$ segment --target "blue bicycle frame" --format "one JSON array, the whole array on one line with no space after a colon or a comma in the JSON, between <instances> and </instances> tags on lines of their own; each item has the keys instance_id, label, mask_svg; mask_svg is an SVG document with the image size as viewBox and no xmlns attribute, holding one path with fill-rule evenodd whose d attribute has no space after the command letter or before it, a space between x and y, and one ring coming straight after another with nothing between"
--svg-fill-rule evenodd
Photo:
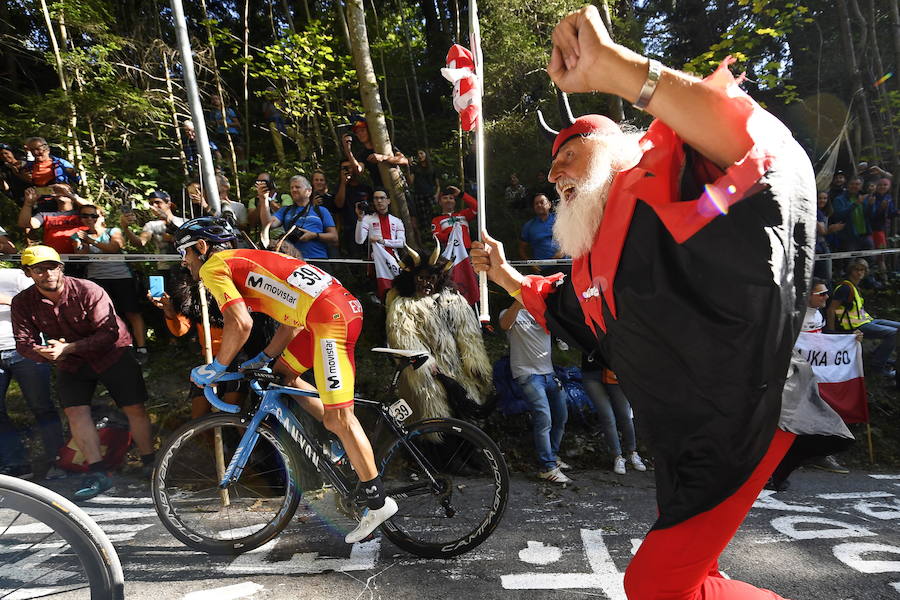
<instances>
[{"instance_id":1,"label":"blue bicycle frame","mask_svg":"<svg viewBox=\"0 0 900 600\"><path fill-rule=\"evenodd\" d=\"M311 438L293 412L278 399L284 394L293 394L312 397L320 397L316 391L271 384L264 390L257 380L251 380L250 385L254 392L262 398L261 403L252 418L219 484L220 488L224 489L239 479L259 438L258 428L267 415L273 415L299 446L305 455L321 473L325 476L341 495L346 496L351 493L349 482L333 468L331 463L318 446ZM207 386L203 391L208 402L220 411L235 414L241 411L239 406L220 401L211 387ZM243 379L243 373L227 373L216 381L221 382Z\"/></svg>"}]
</instances>

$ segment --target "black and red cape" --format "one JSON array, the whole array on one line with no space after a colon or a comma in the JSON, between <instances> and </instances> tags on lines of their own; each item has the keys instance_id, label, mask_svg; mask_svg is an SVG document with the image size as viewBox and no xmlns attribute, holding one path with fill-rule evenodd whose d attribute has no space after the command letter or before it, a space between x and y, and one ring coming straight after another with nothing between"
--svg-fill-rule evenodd
<instances>
[{"instance_id":1,"label":"black and red cape","mask_svg":"<svg viewBox=\"0 0 900 600\"><path fill-rule=\"evenodd\" d=\"M687 145L665 124L656 120L641 141L643 156L636 167L615 176L603 218L589 253L574 260L571 278L528 276L521 288L526 308L554 334L598 355L615 373L634 410L636 422L655 459L659 516L654 528L670 527L719 504L744 483L767 450L779 421L781 398L793 348L804 314L813 259L816 189L810 161L785 126L742 92L724 64L706 80L727 90L735 119L741 120L754 144L746 156L723 171Z\"/></svg>"}]
</instances>

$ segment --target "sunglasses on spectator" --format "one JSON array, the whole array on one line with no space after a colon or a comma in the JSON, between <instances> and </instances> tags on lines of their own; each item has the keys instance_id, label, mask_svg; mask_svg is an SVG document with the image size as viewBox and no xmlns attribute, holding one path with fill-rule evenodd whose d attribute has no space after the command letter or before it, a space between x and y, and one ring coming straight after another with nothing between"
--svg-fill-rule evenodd
<instances>
[{"instance_id":1,"label":"sunglasses on spectator","mask_svg":"<svg viewBox=\"0 0 900 600\"><path fill-rule=\"evenodd\" d=\"M812 295L821 296L826 296L830 293L826 290L825 291L815 292L812 293Z\"/></svg>"},{"instance_id":2,"label":"sunglasses on spectator","mask_svg":"<svg viewBox=\"0 0 900 600\"><path fill-rule=\"evenodd\" d=\"M83 213L79 215L81 216L80 217L84 219L98 219L99 217L99 213Z\"/></svg>"},{"instance_id":3,"label":"sunglasses on spectator","mask_svg":"<svg viewBox=\"0 0 900 600\"><path fill-rule=\"evenodd\" d=\"M51 265L42 265L30 266L29 268L31 272L37 275L43 275L49 272L54 271L61 268L63 266L58 263L54 263Z\"/></svg>"}]
</instances>

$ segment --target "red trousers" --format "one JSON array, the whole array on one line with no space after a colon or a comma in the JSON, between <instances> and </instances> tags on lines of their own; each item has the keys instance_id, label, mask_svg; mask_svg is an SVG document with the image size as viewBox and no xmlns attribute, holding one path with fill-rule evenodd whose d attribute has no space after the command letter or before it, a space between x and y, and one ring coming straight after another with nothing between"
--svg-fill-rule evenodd
<instances>
[{"instance_id":1,"label":"red trousers","mask_svg":"<svg viewBox=\"0 0 900 600\"><path fill-rule=\"evenodd\" d=\"M770 476L793 442L796 435L777 429L768 450L747 481L730 497L711 510L697 515L671 528L651 531L646 537L625 573L625 590L628 600L783 600L781 596L742 582L723 578L718 570L718 558L738 529Z\"/></svg>"}]
</instances>

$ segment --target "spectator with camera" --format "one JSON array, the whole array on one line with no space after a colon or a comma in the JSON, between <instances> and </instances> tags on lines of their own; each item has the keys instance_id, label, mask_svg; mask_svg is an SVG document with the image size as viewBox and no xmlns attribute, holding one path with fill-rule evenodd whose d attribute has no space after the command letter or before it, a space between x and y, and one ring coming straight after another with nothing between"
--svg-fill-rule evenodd
<instances>
[{"instance_id":1,"label":"spectator with camera","mask_svg":"<svg viewBox=\"0 0 900 600\"><path fill-rule=\"evenodd\" d=\"M44 187L56 184L67 184L74 187L80 183L80 178L71 162L65 159L52 155L49 145L43 137L30 137L25 140L26 149L33 155L33 160L27 161L21 170L21 176L29 184L38 187Z\"/></svg>"},{"instance_id":2,"label":"spectator with camera","mask_svg":"<svg viewBox=\"0 0 900 600\"><path fill-rule=\"evenodd\" d=\"M360 247L355 241L356 206L360 203L369 203L373 194L373 189L359 179L360 171L356 170L350 160L345 160L340 163L340 183L334 201L335 207L340 219L340 244L342 252L345 256L354 257L361 256Z\"/></svg>"},{"instance_id":3,"label":"spectator with camera","mask_svg":"<svg viewBox=\"0 0 900 600\"><path fill-rule=\"evenodd\" d=\"M295 249L304 259L321 258L328 258L328 243L337 243L337 229L329 211L321 206L315 206L311 201L312 187L307 178L298 174L290 179L290 194L293 203L289 206L284 206L271 216L267 202L260 206L260 216L263 227L263 238L268 239L270 228L284 227L285 236Z\"/></svg>"},{"instance_id":4,"label":"spectator with camera","mask_svg":"<svg viewBox=\"0 0 900 600\"><path fill-rule=\"evenodd\" d=\"M357 175L361 175L364 170L368 170L369 176L374 187L385 187L378 167L380 163L385 163L390 167L397 167L410 164L408 160L397 148L392 148L393 154L387 155L378 153L374 148L366 119L360 115L352 115L351 120L351 128L352 134L345 134L342 139L345 158L350 164ZM355 136L361 147L356 152L352 148L352 143Z\"/></svg>"},{"instance_id":5,"label":"spectator with camera","mask_svg":"<svg viewBox=\"0 0 900 600\"><path fill-rule=\"evenodd\" d=\"M0 143L0 191L7 195L8 197L20 205L24 202L24 194L29 184L23 172L25 163L17 157L13 147L4 143Z\"/></svg>"},{"instance_id":6,"label":"spectator with camera","mask_svg":"<svg viewBox=\"0 0 900 600\"><path fill-rule=\"evenodd\" d=\"M402 221L396 216L389 214L390 198L385 190L379 188L374 191L372 203L360 202L355 207L357 219L355 230L355 242L359 245L368 244L367 256L371 257L371 248L373 244L380 244L396 257L396 249L403 247L406 243L405 228Z\"/></svg>"},{"instance_id":7,"label":"spectator with camera","mask_svg":"<svg viewBox=\"0 0 900 600\"><path fill-rule=\"evenodd\" d=\"M211 211L207 203L201 187L200 183L195 181L188 184L185 189L190 203L189 207L190 211L189 215L191 218L210 215Z\"/></svg>"},{"instance_id":8,"label":"spectator with camera","mask_svg":"<svg viewBox=\"0 0 900 600\"><path fill-rule=\"evenodd\" d=\"M256 201L255 206L248 211L248 222L251 229L258 225L262 228L265 224L261 220L261 207L264 203L268 205L270 215L276 213L281 207L280 199L275 182L271 174L264 172L259 173L254 181L254 189L256 196Z\"/></svg>"},{"instance_id":9,"label":"spectator with camera","mask_svg":"<svg viewBox=\"0 0 900 600\"><path fill-rule=\"evenodd\" d=\"M144 224L139 234L135 234L129 227L138 222L130 203L123 204L120 219L120 225L126 239L141 250L151 244L159 254L174 254L175 250L172 244L172 234L185 220L173 214L173 207L171 199L168 193L162 190L155 190L148 195L150 209L158 217ZM163 270L163 263L159 266ZM165 266L166 271L169 266Z\"/></svg>"},{"instance_id":10,"label":"spectator with camera","mask_svg":"<svg viewBox=\"0 0 900 600\"><path fill-rule=\"evenodd\" d=\"M150 424L144 405L148 397L141 369L129 348L131 340L127 327L117 315L109 297L101 287L90 281L66 276L58 253L48 246L31 246L22 253L21 262L25 272L35 283L14 297L11 306L13 329L18 353L37 362L50 363L57 367L56 380L58 398L67 418L75 443L88 462L88 472L75 495L76 499L90 499L113 486L103 459L99 439L91 411L91 402L98 382L102 382L129 421L130 430L148 475L155 458L151 439Z\"/></svg>"},{"instance_id":11,"label":"spectator with camera","mask_svg":"<svg viewBox=\"0 0 900 600\"><path fill-rule=\"evenodd\" d=\"M66 184L53 184L50 188L52 195L47 197L40 197L36 187L30 187L25 192L24 203L19 213L18 226L24 230L27 236L33 230L40 229L42 234L42 243L62 254L74 253L73 234L85 227L79 213L80 208L87 205L87 201L81 198Z\"/></svg>"},{"instance_id":12,"label":"spectator with camera","mask_svg":"<svg viewBox=\"0 0 900 600\"><path fill-rule=\"evenodd\" d=\"M87 278L102 287L110 297L117 312L124 315L131 327L137 361L143 366L148 362L148 354L146 346L146 328L141 310L137 284L129 267L125 262L100 261L88 263L86 269ZM103 211L99 206L87 205L80 208L79 214L85 228L72 234L76 254L122 254L126 242L119 227L107 228Z\"/></svg>"}]
</instances>

